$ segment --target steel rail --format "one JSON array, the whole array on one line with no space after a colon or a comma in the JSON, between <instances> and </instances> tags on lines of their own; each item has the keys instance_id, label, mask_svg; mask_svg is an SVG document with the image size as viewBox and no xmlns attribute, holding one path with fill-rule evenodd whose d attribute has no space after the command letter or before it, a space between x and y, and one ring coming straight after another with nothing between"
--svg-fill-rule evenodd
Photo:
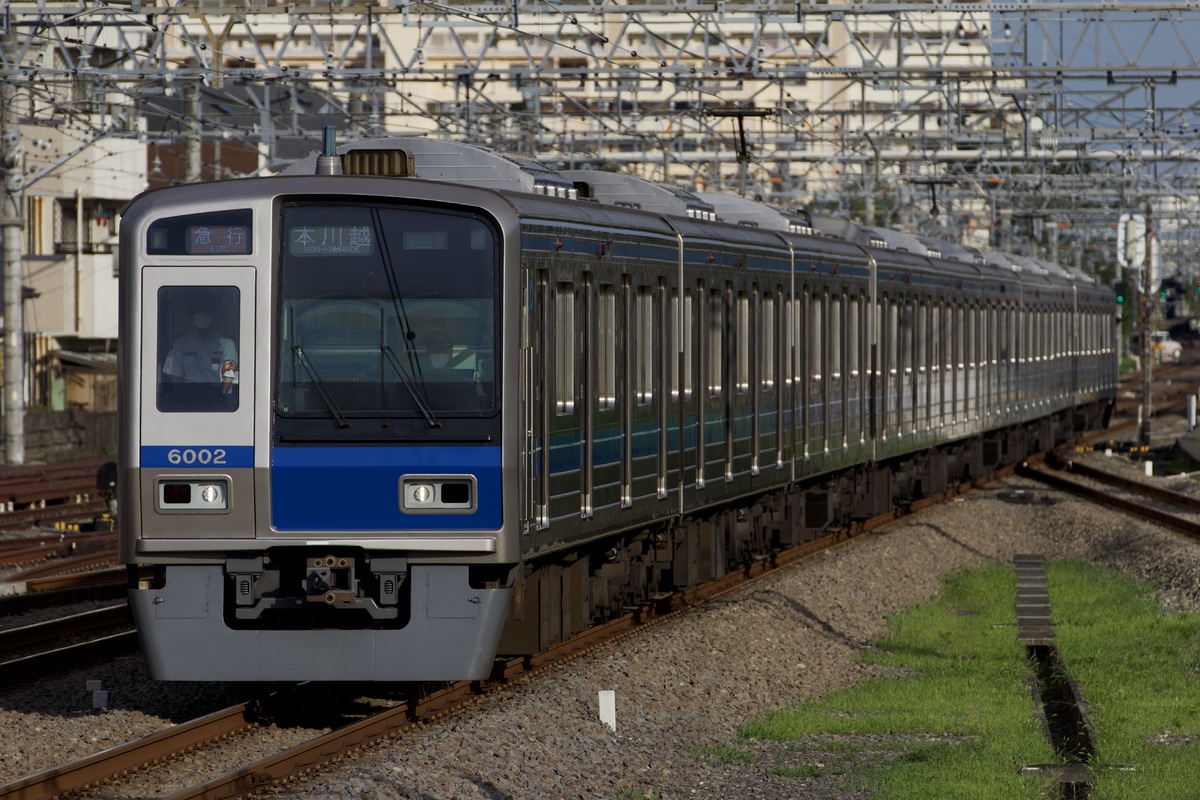
<instances>
[{"instance_id":1,"label":"steel rail","mask_svg":"<svg viewBox=\"0 0 1200 800\"><path fill-rule=\"evenodd\" d=\"M437 692L344 727L171 796L168 800L219 800L247 796L267 786L332 763L352 751L389 738L508 685L512 685L681 612L745 586L761 578L846 543L864 533L876 531L897 520L1011 473L1012 467L1004 467L989 476L960 485L873 518L744 565L713 582L675 593L637 608L613 620L588 629L540 654L510 659L497 665L490 680L459 682Z\"/></svg>"},{"instance_id":2,"label":"steel rail","mask_svg":"<svg viewBox=\"0 0 1200 800\"><path fill-rule=\"evenodd\" d=\"M71 521L89 519L107 510L109 504L104 500L85 500L81 502L67 502L42 506L25 508L17 510L0 512L0 529L13 529L50 521Z\"/></svg>"},{"instance_id":3,"label":"steel rail","mask_svg":"<svg viewBox=\"0 0 1200 800\"><path fill-rule=\"evenodd\" d=\"M498 662L488 680L459 682L343 727L173 795L169 800L212 800L245 796L313 769L333 763L353 751L391 737L574 658L821 553L827 552L865 533L877 531L898 520L1012 473L1011 465L982 478L962 484L802 544L741 565L717 581L658 598L608 622L589 629L542 653ZM116 775L251 725L249 704L221 712L225 720L216 735L204 731L202 719L27 778L0 788L0 799L38 800L112 779Z\"/></svg>"},{"instance_id":4,"label":"steel rail","mask_svg":"<svg viewBox=\"0 0 1200 800\"><path fill-rule=\"evenodd\" d=\"M0 663L0 680L6 684L30 678L40 678L51 672L57 672L84 664L93 663L135 650L138 644L137 635L131 624L129 630L42 652Z\"/></svg>"},{"instance_id":5,"label":"steel rail","mask_svg":"<svg viewBox=\"0 0 1200 800\"><path fill-rule=\"evenodd\" d=\"M1017 469L1018 474L1095 502L1116 508L1156 522L1186 535L1194 539L1200 540L1200 521L1186 519L1170 512L1139 502L1115 496L1066 477L1063 473L1053 472L1043 466L1028 462ZM1134 482L1137 492L1144 490L1146 494L1152 494L1149 490L1154 487Z\"/></svg>"},{"instance_id":6,"label":"steel rail","mask_svg":"<svg viewBox=\"0 0 1200 800\"><path fill-rule=\"evenodd\" d=\"M27 647L56 639L131 622L131 616L126 602L116 605L91 610L55 619L0 631L0 651Z\"/></svg>"},{"instance_id":7,"label":"steel rail","mask_svg":"<svg viewBox=\"0 0 1200 800\"><path fill-rule=\"evenodd\" d=\"M124 772L140 768L154 761L224 737L255 725L252 712L253 704L247 703L231 707L61 766L50 769L0 787L0 800L43 800L103 782Z\"/></svg>"},{"instance_id":8,"label":"steel rail","mask_svg":"<svg viewBox=\"0 0 1200 800\"><path fill-rule=\"evenodd\" d=\"M1070 462L1064 466L1066 471L1078 475L1138 494L1177 505L1200 514L1200 499L1159 486L1113 474L1097 468L1076 462Z\"/></svg>"},{"instance_id":9,"label":"steel rail","mask_svg":"<svg viewBox=\"0 0 1200 800\"><path fill-rule=\"evenodd\" d=\"M124 598L128 580L127 571L121 568L110 569L55 578L40 579L26 582L26 591L12 594L0 595L0 615L23 614L33 609L58 607L77 602Z\"/></svg>"},{"instance_id":10,"label":"steel rail","mask_svg":"<svg viewBox=\"0 0 1200 800\"><path fill-rule=\"evenodd\" d=\"M96 552L78 555L49 562L7 577L3 582L12 584L36 582L41 588L54 588L71 582L74 578L71 573L79 573L85 570L115 565L118 558L118 550L114 547Z\"/></svg>"}]
</instances>

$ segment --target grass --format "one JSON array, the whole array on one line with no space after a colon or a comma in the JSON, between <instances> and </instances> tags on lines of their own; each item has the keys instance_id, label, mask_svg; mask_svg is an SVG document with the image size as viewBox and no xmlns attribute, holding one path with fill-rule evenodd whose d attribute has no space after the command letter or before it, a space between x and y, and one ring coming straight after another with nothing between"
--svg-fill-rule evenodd
<instances>
[{"instance_id":1,"label":"grass","mask_svg":"<svg viewBox=\"0 0 1200 800\"><path fill-rule=\"evenodd\" d=\"M1047 763L1054 759L1036 719L1027 681L1029 671L1023 648L1015 640L1014 580L1012 570L999 565L977 573L956 575L946 582L944 594L937 603L904 611L893 620L893 634L860 659L886 673L797 708L777 711L746 724L742 736L790 741L810 736L841 737L863 764L855 773L890 798L926 798L934 785L940 798L993 796L1024 797L1030 780L1019 771L1025 763Z\"/></svg>"},{"instance_id":2,"label":"grass","mask_svg":"<svg viewBox=\"0 0 1200 800\"><path fill-rule=\"evenodd\" d=\"M1101 767L1132 766L1133 770L1098 769L1092 800L1119 800L1125 798L1200 798L1200 665L1200 613L1168 614L1145 596L1150 588L1075 561L1047 565L1057 644L1087 702Z\"/></svg>"},{"instance_id":3,"label":"grass","mask_svg":"<svg viewBox=\"0 0 1200 800\"><path fill-rule=\"evenodd\" d=\"M691 755L699 761L712 762L725 765L752 763L758 761L759 756L742 749L725 746L715 747L692 748Z\"/></svg>"},{"instance_id":4,"label":"grass","mask_svg":"<svg viewBox=\"0 0 1200 800\"><path fill-rule=\"evenodd\" d=\"M796 742L800 764L762 766L774 775L838 780L842 788L890 798L1040 798L1056 796L1049 780L1022 773L1025 765L1059 762L1044 738L1028 687L1030 671L1024 648L1015 640L1014 571L1004 564L949 578L939 601L896 615L891 634L861 659L883 674L796 708L777 711L745 724L742 737ZM1200 614L1166 614L1144 596L1148 588L1074 561L1047 565L1058 647L1089 705L1100 765L1134 764L1136 771L1099 769L1091 800L1118 798L1200 798L1200 759L1195 758L1200 732Z\"/></svg>"}]
</instances>

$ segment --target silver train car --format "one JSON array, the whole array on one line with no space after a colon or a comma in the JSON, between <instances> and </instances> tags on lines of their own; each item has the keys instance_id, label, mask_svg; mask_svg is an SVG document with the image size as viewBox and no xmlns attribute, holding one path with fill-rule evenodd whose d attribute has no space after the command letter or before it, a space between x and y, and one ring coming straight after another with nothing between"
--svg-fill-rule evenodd
<instances>
[{"instance_id":1,"label":"silver train car","mask_svg":"<svg viewBox=\"0 0 1200 800\"><path fill-rule=\"evenodd\" d=\"M437 140L396 138L331 147L274 177L172 187L144 193L126 207L120 229L120 535L131 604L151 676L166 680L277 681L321 680L434 681L486 678L497 655L532 652L672 589L692 586L818 533L953 485L1107 421L1116 393L1115 297L1088 277L1055 265L774 208L740 198L686 192L604 172L551 170L522 158Z\"/></svg>"}]
</instances>

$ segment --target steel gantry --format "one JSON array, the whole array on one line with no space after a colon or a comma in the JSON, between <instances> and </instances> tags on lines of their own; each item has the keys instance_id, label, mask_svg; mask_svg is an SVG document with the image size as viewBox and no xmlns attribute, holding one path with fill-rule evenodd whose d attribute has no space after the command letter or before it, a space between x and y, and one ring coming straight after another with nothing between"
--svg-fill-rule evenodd
<instances>
[{"instance_id":1,"label":"steel gantry","mask_svg":"<svg viewBox=\"0 0 1200 800\"><path fill-rule=\"evenodd\" d=\"M939 233L972 230L999 245L1056 247L1046 229L1102 240L1119 209L1159 202L1163 220L1195 217L1200 68L1193 43L1200 28L1200 2L864 2L641 0L515 0L509 3L330 0L135 0L62 3L0 1L4 26L17 45L3 50L5 78L17 96L9 111L23 124L75 129L78 142L129 137L152 145L191 141L186 180L201 175L200 161L223 142L250 143L260 150L257 169L269 171L292 156L297 146L315 147L320 124L334 123L345 140L397 132L442 136L518 151L567 165L615 164L645 177L749 193L791 204L810 204ZM26 161L27 182L55 168L54 159Z\"/></svg>"}]
</instances>

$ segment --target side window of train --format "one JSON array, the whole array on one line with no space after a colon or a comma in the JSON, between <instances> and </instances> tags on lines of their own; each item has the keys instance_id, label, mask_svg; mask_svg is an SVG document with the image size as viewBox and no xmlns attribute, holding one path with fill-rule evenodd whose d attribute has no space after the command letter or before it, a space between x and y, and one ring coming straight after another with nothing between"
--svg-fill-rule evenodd
<instances>
[{"instance_id":1,"label":"side window of train","mask_svg":"<svg viewBox=\"0 0 1200 800\"><path fill-rule=\"evenodd\" d=\"M809 341L808 345L810 373L814 383L814 390L825 373L823 335L824 330L823 311L823 291L814 288L810 296L809 321Z\"/></svg>"},{"instance_id":2,"label":"side window of train","mask_svg":"<svg viewBox=\"0 0 1200 800\"><path fill-rule=\"evenodd\" d=\"M847 359L846 368L847 376L854 379L859 377L860 365L860 351L861 299L860 295L851 295L848 299L846 353Z\"/></svg>"},{"instance_id":3,"label":"side window of train","mask_svg":"<svg viewBox=\"0 0 1200 800\"><path fill-rule=\"evenodd\" d=\"M839 380L843 373L843 364L842 359L845 334L843 323L843 299L841 294L835 293L830 296L829 311L828 339L829 347L829 369L830 377L834 380Z\"/></svg>"},{"instance_id":4,"label":"side window of train","mask_svg":"<svg viewBox=\"0 0 1200 800\"><path fill-rule=\"evenodd\" d=\"M158 289L156 405L160 412L232 412L237 410L239 399L239 289L227 286L165 286Z\"/></svg>"},{"instance_id":5,"label":"side window of train","mask_svg":"<svg viewBox=\"0 0 1200 800\"><path fill-rule=\"evenodd\" d=\"M750 381L752 343L751 334L751 318L749 297L746 292L739 291L736 300L736 345L737 349L736 368L736 390L739 395L749 393Z\"/></svg>"},{"instance_id":6,"label":"side window of train","mask_svg":"<svg viewBox=\"0 0 1200 800\"><path fill-rule=\"evenodd\" d=\"M681 389L679 363L679 352L680 340L679 331L681 323L680 315L682 311L678 289L670 289L668 295L665 324L664 351L663 355L666 368L667 383L665 390L669 399L675 400L679 398Z\"/></svg>"},{"instance_id":7,"label":"side window of train","mask_svg":"<svg viewBox=\"0 0 1200 800\"><path fill-rule=\"evenodd\" d=\"M776 303L778 295L767 291L762 298L761 328L760 369L761 390L768 391L774 388L776 380L776 339L778 332L776 328Z\"/></svg>"},{"instance_id":8,"label":"side window of train","mask_svg":"<svg viewBox=\"0 0 1200 800\"><path fill-rule=\"evenodd\" d=\"M713 288L710 292L709 298L708 331L709 338L708 347L708 392L710 397L720 397L722 390L722 368L724 361L724 302L722 292L719 288Z\"/></svg>"},{"instance_id":9,"label":"side window of train","mask_svg":"<svg viewBox=\"0 0 1200 800\"><path fill-rule=\"evenodd\" d=\"M635 322L636 338L632 345L636 348L635 370L636 400L639 405L646 405L651 403L653 399L655 343L658 339L659 326L654 325L654 298L650 286L639 286L636 295L636 318Z\"/></svg>"},{"instance_id":10,"label":"side window of train","mask_svg":"<svg viewBox=\"0 0 1200 800\"><path fill-rule=\"evenodd\" d=\"M596 351L597 409L602 411L615 409L616 404L617 378L617 365L616 360L618 336L617 324L616 293L614 285L602 284L599 289L597 316L598 330L598 339Z\"/></svg>"},{"instance_id":11,"label":"side window of train","mask_svg":"<svg viewBox=\"0 0 1200 800\"><path fill-rule=\"evenodd\" d=\"M805 287L791 298L791 318L789 331L790 367L791 383L798 387L805 385L805 372L810 369L805 348L808 340L808 333L806 313L808 309L809 290Z\"/></svg>"},{"instance_id":12,"label":"side window of train","mask_svg":"<svg viewBox=\"0 0 1200 800\"><path fill-rule=\"evenodd\" d=\"M575 401L575 333L576 329L575 316L575 294L574 285L569 282L560 282L555 286L554 305L555 329L554 334L555 358L555 412L560 415L573 413Z\"/></svg>"},{"instance_id":13,"label":"side window of train","mask_svg":"<svg viewBox=\"0 0 1200 800\"><path fill-rule=\"evenodd\" d=\"M683 399L690 400L692 396L694 381L693 355L694 351L694 295L692 289L686 289L684 293L681 323L682 331L680 340L677 344L673 361L678 372L679 357L678 353L682 352L682 375L678 376L679 382L679 389Z\"/></svg>"},{"instance_id":14,"label":"side window of train","mask_svg":"<svg viewBox=\"0 0 1200 800\"><path fill-rule=\"evenodd\" d=\"M679 357L681 317L682 310L678 289L671 289L669 293L666 325L665 348L664 356L667 367L667 386L666 390L671 400L678 400L681 392L681 379L679 365Z\"/></svg>"}]
</instances>

